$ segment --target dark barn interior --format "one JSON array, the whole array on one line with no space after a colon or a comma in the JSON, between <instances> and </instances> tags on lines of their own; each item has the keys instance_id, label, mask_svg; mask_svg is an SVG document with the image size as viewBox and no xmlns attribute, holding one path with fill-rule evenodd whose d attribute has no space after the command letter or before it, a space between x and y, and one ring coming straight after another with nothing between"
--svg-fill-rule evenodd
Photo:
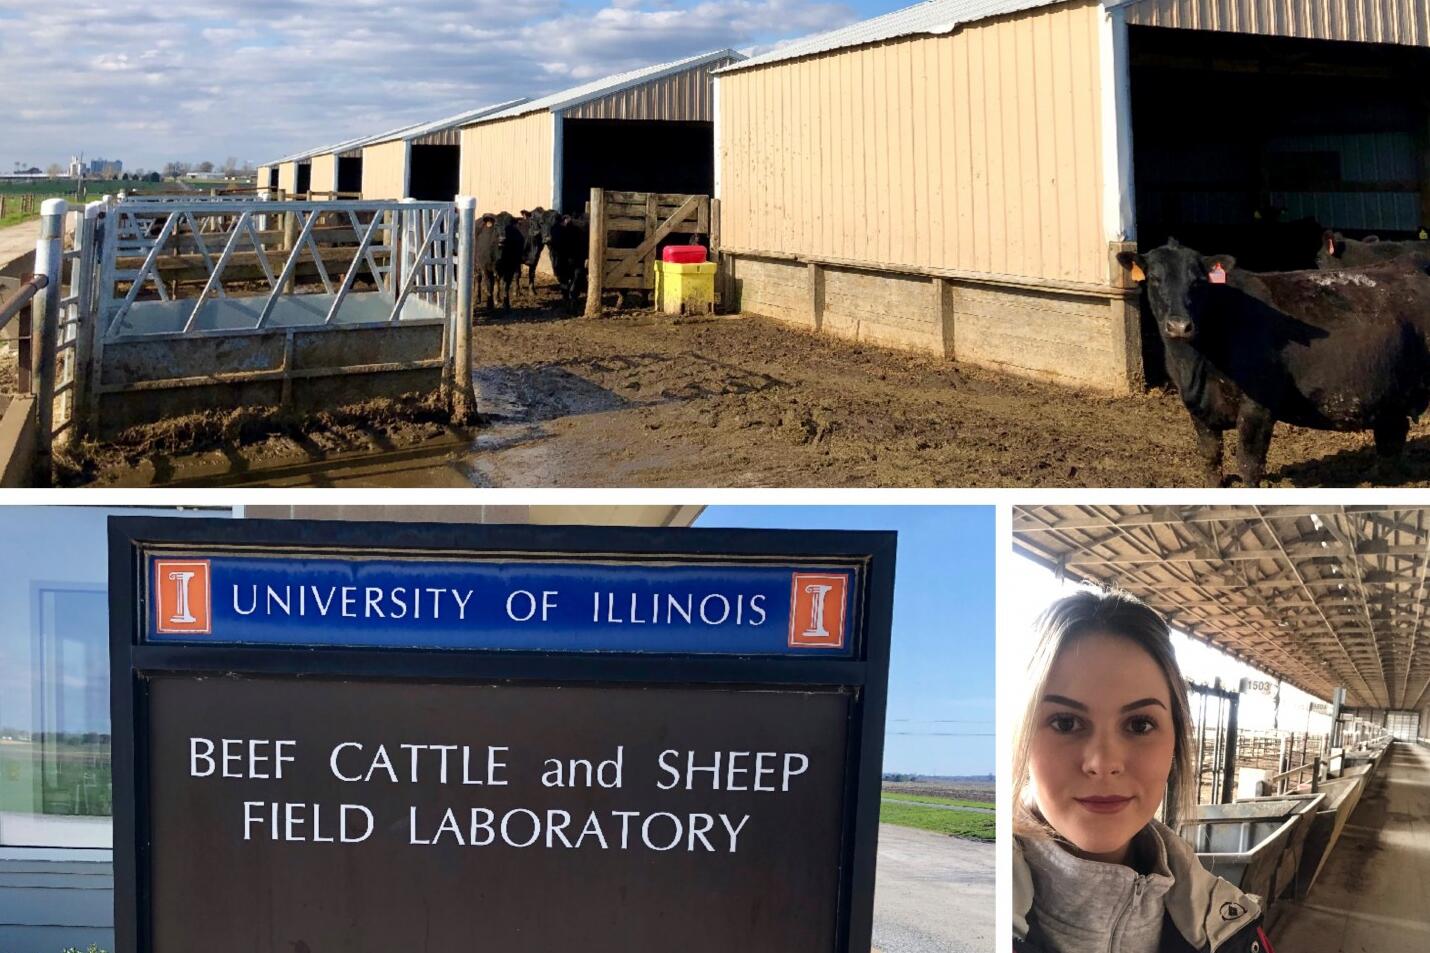
<instances>
[{"instance_id":1,"label":"dark barn interior","mask_svg":"<svg viewBox=\"0 0 1430 953\"><path fill-rule=\"evenodd\" d=\"M696 121L609 120L563 119L562 144L563 157L561 210L580 215L589 201L590 189L696 194L712 194L714 181L713 123Z\"/></svg>"},{"instance_id":2,"label":"dark barn interior","mask_svg":"<svg viewBox=\"0 0 1430 953\"><path fill-rule=\"evenodd\" d=\"M1413 238L1430 218L1430 49L1140 27L1130 28L1132 116L1138 240L1143 249L1160 246L1169 235L1205 253L1229 253L1250 270L1312 268L1323 228L1337 229L1350 237Z\"/></svg>"},{"instance_id":3,"label":"dark barn interior","mask_svg":"<svg viewBox=\"0 0 1430 953\"><path fill-rule=\"evenodd\" d=\"M268 177L267 188L275 192L279 187L279 168L275 165L267 170Z\"/></svg>"},{"instance_id":4,"label":"dark barn interior","mask_svg":"<svg viewBox=\"0 0 1430 953\"><path fill-rule=\"evenodd\" d=\"M1430 49L1133 26L1129 32L1137 242L1143 251L1163 245L1169 236L1205 254L1230 254L1247 271L1313 269L1324 230L1333 229L1350 237L1415 238L1430 216ZM1149 385L1165 380L1161 340L1144 304L1142 331L1145 370Z\"/></svg>"},{"instance_id":5,"label":"dark barn interior","mask_svg":"<svg viewBox=\"0 0 1430 953\"><path fill-rule=\"evenodd\" d=\"M456 145L428 145L415 143L411 146L408 197L424 201L453 201L460 190L460 147Z\"/></svg>"},{"instance_id":6,"label":"dark barn interior","mask_svg":"<svg viewBox=\"0 0 1430 953\"><path fill-rule=\"evenodd\" d=\"M300 195L307 195L311 189L311 162L304 161L296 164L296 177L295 192Z\"/></svg>"},{"instance_id":7,"label":"dark barn interior","mask_svg":"<svg viewBox=\"0 0 1430 953\"><path fill-rule=\"evenodd\" d=\"M337 157L336 191L343 193L360 193L362 189L362 158L360 154L352 157Z\"/></svg>"}]
</instances>

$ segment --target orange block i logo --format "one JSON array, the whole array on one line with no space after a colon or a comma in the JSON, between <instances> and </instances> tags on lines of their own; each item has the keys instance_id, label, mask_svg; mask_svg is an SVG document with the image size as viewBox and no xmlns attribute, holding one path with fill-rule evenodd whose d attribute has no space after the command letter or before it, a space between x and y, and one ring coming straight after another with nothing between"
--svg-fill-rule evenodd
<instances>
[{"instance_id":1,"label":"orange block i logo","mask_svg":"<svg viewBox=\"0 0 1430 953\"><path fill-rule=\"evenodd\" d=\"M845 642L845 613L847 577L842 575L804 573L793 573L792 602L789 642L791 647L814 647L842 649Z\"/></svg>"},{"instance_id":2,"label":"orange block i logo","mask_svg":"<svg viewBox=\"0 0 1430 953\"><path fill-rule=\"evenodd\" d=\"M162 634L211 634L210 565L209 560L189 560L155 559L154 597L156 609L156 632Z\"/></svg>"}]
</instances>

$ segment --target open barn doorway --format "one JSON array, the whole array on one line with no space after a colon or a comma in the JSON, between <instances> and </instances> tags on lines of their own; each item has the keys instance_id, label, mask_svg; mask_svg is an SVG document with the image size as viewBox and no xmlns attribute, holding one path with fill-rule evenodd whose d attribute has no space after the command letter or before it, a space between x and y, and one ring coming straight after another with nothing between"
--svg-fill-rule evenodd
<instances>
[{"instance_id":1,"label":"open barn doorway","mask_svg":"<svg viewBox=\"0 0 1430 953\"><path fill-rule=\"evenodd\" d=\"M271 191L277 191L279 188L279 170L277 166L267 169L267 188Z\"/></svg>"},{"instance_id":2,"label":"open barn doorway","mask_svg":"<svg viewBox=\"0 0 1430 953\"><path fill-rule=\"evenodd\" d=\"M296 165L296 177L295 192L301 196L305 196L309 194L311 190L311 162L301 162Z\"/></svg>"},{"instance_id":3,"label":"open barn doorway","mask_svg":"<svg viewBox=\"0 0 1430 953\"><path fill-rule=\"evenodd\" d=\"M412 198L423 201L454 201L460 187L460 147L456 145L439 145L413 144L410 151L409 182L408 195Z\"/></svg>"},{"instance_id":4,"label":"open barn doorway","mask_svg":"<svg viewBox=\"0 0 1430 953\"><path fill-rule=\"evenodd\" d=\"M1313 267L1322 228L1337 229L1352 237L1412 238L1430 219L1430 100L1430 49L1266 37L1132 26L1130 36L1137 223L1140 245L1153 248L1171 235L1207 253L1229 253L1253 271Z\"/></svg>"},{"instance_id":5,"label":"open barn doorway","mask_svg":"<svg viewBox=\"0 0 1430 953\"><path fill-rule=\"evenodd\" d=\"M362 190L362 158L360 154L352 157L337 157L336 191L340 193L360 194Z\"/></svg>"},{"instance_id":6,"label":"open barn doorway","mask_svg":"<svg viewBox=\"0 0 1430 953\"><path fill-rule=\"evenodd\" d=\"M584 211L592 188L627 191L711 195L714 181L713 123L698 121L563 119L561 210L576 215Z\"/></svg>"},{"instance_id":7,"label":"open barn doorway","mask_svg":"<svg viewBox=\"0 0 1430 953\"><path fill-rule=\"evenodd\" d=\"M1430 49L1134 26L1129 31L1137 243L1145 251L1173 238L1206 254L1231 254L1249 271L1313 268L1324 229L1338 230L1350 237L1414 238L1430 218ZM1160 337L1145 313L1142 333L1148 383L1160 383L1164 374Z\"/></svg>"}]
</instances>

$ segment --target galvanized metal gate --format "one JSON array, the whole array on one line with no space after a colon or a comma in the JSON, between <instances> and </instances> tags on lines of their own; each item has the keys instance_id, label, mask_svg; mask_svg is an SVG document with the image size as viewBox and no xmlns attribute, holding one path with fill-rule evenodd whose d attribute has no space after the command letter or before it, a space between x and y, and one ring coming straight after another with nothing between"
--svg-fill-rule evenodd
<instances>
[{"instance_id":1,"label":"galvanized metal gate","mask_svg":"<svg viewBox=\"0 0 1430 953\"><path fill-rule=\"evenodd\" d=\"M1235 770L1238 739L1238 720L1239 694L1222 688L1188 683L1194 737L1194 788L1197 804L1230 803L1235 795Z\"/></svg>"},{"instance_id":2,"label":"galvanized metal gate","mask_svg":"<svg viewBox=\"0 0 1430 953\"><path fill-rule=\"evenodd\" d=\"M73 245L64 248L65 202L47 202L35 264L47 287L34 298L40 379L35 382L41 467L54 449L83 431L98 435L101 400L125 393L141 403L157 403L165 392L222 393L225 386L281 384L284 405L298 382L350 374L399 374L404 382L440 380L445 395L452 380L454 343L466 339L459 331L459 243L472 225L453 203L385 202L271 202L251 198L169 197L96 201L73 213ZM277 338L279 359L267 343L267 356L226 363L222 352ZM359 332L368 342L359 347L333 338L318 344L315 332ZM149 349L145 375L131 380L135 346ZM126 357L106 363L107 350L127 347ZM398 346L391 358L353 360L351 354L385 355ZM208 364L192 364L197 354L206 355ZM325 394L349 390L328 385Z\"/></svg>"}]
</instances>

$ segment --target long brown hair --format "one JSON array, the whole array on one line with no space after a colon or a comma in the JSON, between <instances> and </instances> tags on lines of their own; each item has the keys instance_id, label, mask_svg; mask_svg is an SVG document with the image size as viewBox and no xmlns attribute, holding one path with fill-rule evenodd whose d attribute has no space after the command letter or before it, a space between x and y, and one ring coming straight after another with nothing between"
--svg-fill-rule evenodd
<instances>
[{"instance_id":1,"label":"long brown hair","mask_svg":"<svg viewBox=\"0 0 1430 953\"><path fill-rule=\"evenodd\" d=\"M1082 636L1104 634L1125 638L1146 652L1155 660L1167 680L1175 741L1171 769L1163 802L1163 820L1174 829L1180 819L1191 817L1195 808L1191 740L1191 718L1185 682L1174 654L1168 624L1158 612L1131 596L1117 591L1081 591L1055 601L1036 621L1037 641L1027 668L1025 683L1030 689L1014 742L1012 781L1013 827L1015 833L1035 836L1053 833L1029 798L1029 762L1036 710L1055 661L1068 646Z\"/></svg>"}]
</instances>

